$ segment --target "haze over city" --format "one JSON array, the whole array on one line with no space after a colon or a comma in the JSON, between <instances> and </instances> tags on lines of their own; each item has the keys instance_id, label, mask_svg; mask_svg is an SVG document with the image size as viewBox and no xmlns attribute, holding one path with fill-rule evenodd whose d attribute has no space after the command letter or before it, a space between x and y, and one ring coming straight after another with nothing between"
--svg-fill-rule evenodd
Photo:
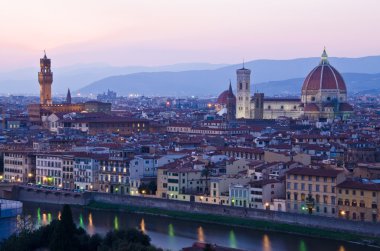
<instances>
[{"instance_id":1,"label":"haze over city","mask_svg":"<svg viewBox=\"0 0 380 251\"><path fill-rule=\"evenodd\" d=\"M45 48L54 60L54 67L82 64L105 64L116 66L142 65L147 66L200 62L235 64L243 60L264 59L284 59L316 56L325 45L336 57L360 57L380 54L380 36L375 27L380 21L378 13L380 2L376 0L357 1L353 0L315 1L291 0L287 1L215 0L208 1L194 0L175 1L155 0L129 1L115 0L111 2L98 0L66 1L19 1L3 1L0 5L2 12L0 16L0 72L26 67L33 67Z\"/></svg>"},{"instance_id":2,"label":"haze over city","mask_svg":"<svg viewBox=\"0 0 380 251\"><path fill-rule=\"evenodd\" d=\"M3 1L0 7L0 251L170 251L374 251L380 249L380 65L379 0L227 0L61 0Z\"/></svg>"}]
</instances>

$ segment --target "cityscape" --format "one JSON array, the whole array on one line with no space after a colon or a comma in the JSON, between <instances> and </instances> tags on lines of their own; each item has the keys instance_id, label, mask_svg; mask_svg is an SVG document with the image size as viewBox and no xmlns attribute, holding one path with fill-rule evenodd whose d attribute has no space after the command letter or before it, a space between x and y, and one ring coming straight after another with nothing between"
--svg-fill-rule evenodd
<instances>
[{"instance_id":1,"label":"cityscape","mask_svg":"<svg viewBox=\"0 0 380 251\"><path fill-rule=\"evenodd\" d=\"M98 47L90 47L75 59L74 54L51 45L59 36L52 31L45 32L52 37L47 48L39 48L39 52L16 56L9 69L1 63L0 84L3 88L0 97L0 250L119 250L248 251L332 250L337 251L378 250L380 245L380 55L379 46L370 47L380 39L369 33L361 52L350 43L336 42L333 37L319 40L307 47L308 39L278 57L268 54L268 60L260 59L262 52L253 50L259 57L251 56L250 48L241 41L242 50L235 48L237 54L254 58L249 60L225 56L229 63L207 54L208 62L195 41L193 54L199 49L199 60L212 63L195 63L194 55L178 52L179 61L164 53L161 62L157 53L153 66L139 61L140 67L128 62L123 66L89 65L85 67L76 64L109 60ZM81 18L73 10L74 20L83 20L102 8L135 8L136 13L152 2L144 1L137 6L126 6L122 3L94 3L94 10L85 12ZM197 23L193 8L203 5L197 2L187 8L173 3L172 7L182 13L189 13L189 20ZM377 3L369 0L362 12L371 13ZM175 36L164 29L167 24L158 17L157 29ZM290 1L301 13L307 8L297 1ZM256 1L241 3L251 7L265 8ZM355 3L348 1L347 14L354 10ZM99 51L99 58L93 59L93 48ZM315 3L315 8L328 8L326 4ZM213 18L207 11L198 18ZM143 42L140 49L153 50ZM124 16L113 11L115 20ZM230 18L233 25L237 19L236 13ZM369 26L368 16L360 22ZM189 30L189 44L195 35ZM224 8L215 12L224 17ZM11 48L0 42L5 52ZM151 29L152 41L158 35ZM268 53L275 48L269 42ZM73 82L64 84L69 75ZM26 65L29 56L33 65ZM225 9L231 4L221 2ZM91 36L83 31L84 39ZM215 25L211 19L209 26Z\"/></svg>"}]
</instances>

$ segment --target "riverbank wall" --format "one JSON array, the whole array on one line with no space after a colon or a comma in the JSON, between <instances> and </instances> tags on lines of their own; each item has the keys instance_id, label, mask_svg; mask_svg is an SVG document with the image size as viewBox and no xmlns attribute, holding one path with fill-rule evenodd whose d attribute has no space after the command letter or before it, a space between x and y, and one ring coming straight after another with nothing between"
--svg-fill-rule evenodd
<instances>
[{"instance_id":1,"label":"riverbank wall","mask_svg":"<svg viewBox=\"0 0 380 251\"><path fill-rule=\"evenodd\" d=\"M36 188L20 186L13 186L10 200L11 199L30 202L60 204L66 204L86 206L92 203L100 203L114 205L118 205L127 207L150 208L155 209L168 210L185 213L232 217L248 220L255 220L299 226L305 228L327 230L373 237L380 238L380 224L368 222L354 221L313 215L282 212L255 209L234 207L187 202L156 198L131 196L89 192L79 193L74 193L62 191L48 191Z\"/></svg>"}]
</instances>

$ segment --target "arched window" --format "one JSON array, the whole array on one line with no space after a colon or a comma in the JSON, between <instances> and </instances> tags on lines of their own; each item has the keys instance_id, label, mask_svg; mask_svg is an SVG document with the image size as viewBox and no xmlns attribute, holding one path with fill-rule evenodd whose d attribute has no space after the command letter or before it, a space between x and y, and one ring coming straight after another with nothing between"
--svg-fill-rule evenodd
<instances>
[{"instance_id":1,"label":"arched window","mask_svg":"<svg viewBox=\"0 0 380 251\"><path fill-rule=\"evenodd\" d=\"M349 200L347 198L344 202L344 205L349 206L350 204Z\"/></svg>"},{"instance_id":2,"label":"arched window","mask_svg":"<svg viewBox=\"0 0 380 251\"><path fill-rule=\"evenodd\" d=\"M271 106L269 104L268 106L268 110L271 110Z\"/></svg>"},{"instance_id":3,"label":"arched window","mask_svg":"<svg viewBox=\"0 0 380 251\"><path fill-rule=\"evenodd\" d=\"M242 82L240 82L239 85L239 89L242 90Z\"/></svg>"}]
</instances>

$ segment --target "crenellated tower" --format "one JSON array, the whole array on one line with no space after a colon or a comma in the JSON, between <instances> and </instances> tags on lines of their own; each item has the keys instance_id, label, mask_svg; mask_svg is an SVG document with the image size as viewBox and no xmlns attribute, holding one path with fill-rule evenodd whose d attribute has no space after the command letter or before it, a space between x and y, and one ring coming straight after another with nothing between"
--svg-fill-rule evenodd
<instances>
[{"instance_id":1,"label":"crenellated tower","mask_svg":"<svg viewBox=\"0 0 380 251\"><path fill-rule=\"evenodd\" d=\"M40 86L40 104L45 105L52 105L51 88L53 80L53 74L51 71L51 60L47 58L46 53L44 53L44 57L40 59L40 71L38 74L38 79Z\"/></svg>"}]
</instances>

